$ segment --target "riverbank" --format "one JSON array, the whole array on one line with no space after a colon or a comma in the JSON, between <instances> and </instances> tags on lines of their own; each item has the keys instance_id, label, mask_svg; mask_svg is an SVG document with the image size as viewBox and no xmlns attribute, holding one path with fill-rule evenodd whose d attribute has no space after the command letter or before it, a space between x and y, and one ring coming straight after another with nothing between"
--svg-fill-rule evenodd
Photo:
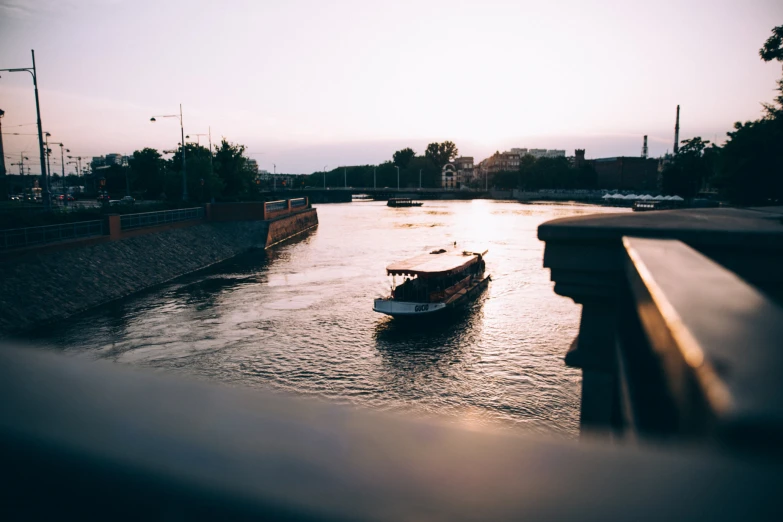
<instances>
[{"instance_id":1,"label":"riverbank","mask_svg":"<svg viewBox=\"0 0 783 522\"><path fill-rule=\"evenodd\" d=\"M68 318L78 313L133 294L233 257L254 248L263 249L311 229L319 224L315 208L267 220L253 220L197 223L187 227L173 228L69 248L32 252L0 262L3 278L0 284L0 336L22 332L38 325Z\"/></svg>"}]
</instances>

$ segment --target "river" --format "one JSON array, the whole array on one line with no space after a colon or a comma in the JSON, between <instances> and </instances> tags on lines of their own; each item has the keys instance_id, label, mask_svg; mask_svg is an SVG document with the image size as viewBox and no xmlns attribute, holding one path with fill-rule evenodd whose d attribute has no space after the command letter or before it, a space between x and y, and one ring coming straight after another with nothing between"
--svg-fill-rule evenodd
<instances>
[{"instance_id":1,"label":"river","mask_svg":"<svg viewBox=\"0 0 783 522\"><path fill-rule=\"evenodd\" d=\"M553 292L548 270L542 269L543 245L535 236L538 225L552 218L623 210L571 205L527 205L514 202L478 201L426 201L423 207L391 209L381 202L318 205L320 225L316 230L268 251L254 251L132 297L70 319L34 335L31 340L50 349L85 357L174 372L242 386L277 390L370 408L426 416L435 415L449 422L572 437L578 433L580 372L564 367L563 358L578 329L579 306ZM468 311L451 320L419 325L403 324L372 311L372 298L388 293L389 285L384 268L388 263L454 243L488 247L487 271L493 276L489 288Z\"/></svg>"}]
</instances>

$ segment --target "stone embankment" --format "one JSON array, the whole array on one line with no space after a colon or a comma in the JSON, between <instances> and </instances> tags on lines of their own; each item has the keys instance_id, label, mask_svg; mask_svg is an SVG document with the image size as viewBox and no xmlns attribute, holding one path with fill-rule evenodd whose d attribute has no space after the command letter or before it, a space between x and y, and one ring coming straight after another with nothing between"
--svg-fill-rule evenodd
<instances>
[{"instance_id":1,"label":"stone embankment","mask_svg":"<svg viewBox=\"0 0 783 522\"><path fill-rule=\"evenodd\" d=\"M309 208L287 215L265 220L219 221L199 221L190 226L163 230L53 251L46 249L0 260L0 335L20 332L76 314L228 259L253 248L265 248L312 228L318 224L316 210Z\"/></svg>"}]
</instances>

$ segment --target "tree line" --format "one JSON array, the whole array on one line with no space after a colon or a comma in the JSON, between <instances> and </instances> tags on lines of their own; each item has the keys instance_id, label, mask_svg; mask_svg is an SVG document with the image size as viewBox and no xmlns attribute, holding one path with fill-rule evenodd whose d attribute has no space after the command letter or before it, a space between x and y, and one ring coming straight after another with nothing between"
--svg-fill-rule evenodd
<instances>
[{"instance_id":1,"label":"tree line","mask_svg":"<svg viewBox=\"0 0 783 522\"><path fill-rule=\"evenodd\" d=\"M316 188L331 187L361 187L396 188L398 184L402 188L437 188L441 186L441 171L443 166L457 157L459 153L457 146L451 141L445 141L441 143L435 142L428 145L423 155L417 155L412 148L405 148L394 152L391 159L377 165L367 165L336 167L326 172L320 171L309 174L305 185Z\"/></svg>"},{"instance_id":2,"label":"tree line","mask_svg":"<svg viewBox=\"0 0 783 522\"><path fill-rule=\"evenodd\" d=\"M92 172L96 179L100 179L101 186L96 188L114 194L127 193L150 199L180 199L183 187L182 154L185 153L187 187L190 199L200 201L227 199L255 199L260 197L261 187L257 183L255 171L248 167L248 158L244 156L245 146L228 142L224 137L214 151L200 145L189 143L177 149L167 161L157 149L147 148L135 151L128 161L128 165L112 165L102 168L98 165L92 165Z\"/></svg>"}]
</instances>

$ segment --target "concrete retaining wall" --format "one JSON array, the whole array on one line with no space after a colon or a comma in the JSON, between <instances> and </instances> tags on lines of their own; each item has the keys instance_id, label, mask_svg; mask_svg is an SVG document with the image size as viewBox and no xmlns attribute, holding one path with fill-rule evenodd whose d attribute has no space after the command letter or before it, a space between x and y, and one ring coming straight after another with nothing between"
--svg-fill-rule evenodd
<instances>
[{"instance_id":1,"label":"concrete retaining wall","mask_svg":"<svg viewBox=\"0 0 783 522\"><path fill-rule=\"evenodd\" d=\"M296 214L269 221L208 222L182 228L177 228L80 247L45 253L33 253L0 262L0 335L23 331L48 322L65 318L80 312L129 295L230 258L252 248L265 248L317 225L317 214L313 208Z\"/></svg>"},{"instance_id":2,"label":"concrete retaining wall","mask_svg":"<svg viewBox=\"0 0 783 522\"><path fill-rule=\"evenodd\" d=\"M318 219L316 209L308 209L294 215L285 217L270 221L266 245L268 247L308 230L318 225Z\"/></svg>"}]
</instances>

